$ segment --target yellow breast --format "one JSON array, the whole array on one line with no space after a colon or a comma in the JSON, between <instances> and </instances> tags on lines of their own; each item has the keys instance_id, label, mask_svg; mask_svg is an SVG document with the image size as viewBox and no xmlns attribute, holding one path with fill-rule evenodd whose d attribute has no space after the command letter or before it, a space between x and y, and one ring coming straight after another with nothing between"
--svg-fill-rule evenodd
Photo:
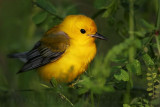
<instances>
[{"instance_id":1,"label":"yellow breast","mask_svg":"<svg viewBox=\"0 0 160 107\"><path fill-rule=\"evenodd\" d=\"M89 42L85 44L82 44L75 41L74 43L71 42L69 47L67 49L65 53L57 60L46 65L38 69L40 75L43 79L49 81L53 76L57 81L62 82L70 82L72 81L85 71L88 65L94 57L96 53L96 46L94 42Z\"/></svg>"}]
</instances>

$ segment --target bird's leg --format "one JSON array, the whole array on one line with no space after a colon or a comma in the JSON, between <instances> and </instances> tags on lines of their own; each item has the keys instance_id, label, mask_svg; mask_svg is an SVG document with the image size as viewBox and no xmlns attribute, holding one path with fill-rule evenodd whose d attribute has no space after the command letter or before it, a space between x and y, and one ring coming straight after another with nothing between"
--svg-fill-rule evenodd
<instances>
[{"instance_id":1,"label":"bird's leg","mask_svg":"<svg viewBox=\"0 0 160 107\"><path fill-rule=\"evenodd\" d=\"M54 86L51 80L50 79L50 83L53 88Z\"/></svg>"},{"instance_id":2,"label":"bird's leg","mask_svg":"<svg viewBox=\"0 0 160 107\"><path fill-rule=\"evenodd\" d=\"M73 82L69 83L69 87L73 88L77 88L74 86L79 82L80 78L80 76L78 76Z\"/></svg>"}]
</instances>

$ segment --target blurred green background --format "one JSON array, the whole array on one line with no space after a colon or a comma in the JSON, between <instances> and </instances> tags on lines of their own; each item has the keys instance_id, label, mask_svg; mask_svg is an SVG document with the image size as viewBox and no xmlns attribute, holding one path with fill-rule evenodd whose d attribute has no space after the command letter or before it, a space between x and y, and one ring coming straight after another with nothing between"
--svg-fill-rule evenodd
<instances>
[{"instance_id":1,"label":"blurred green background","mask_svg":"<svg viewBox=\"0 0 160 107\"><path fill-rule=\"evenodd\" d=\"M0 0L0 107L16 107L20 106L27 107L60 107L72 106L72 104L76 107L107 107L105 106L114 107L131 107L129 106L138 107L144 107L157 106L160 104L154 100L157 103L151 103L152 98L148 96L147 87L146 70L143 62L138 59L142 66L142 72L140 76L134 75L132 76L134 88L130 88L131 92L129 95L131 100L126 105L124 99L127 88L127 80L123 79L119 80L114 76L114 72L110 72L116 67L122 66L128 62L128 48L121 51L117 50L117 55L114 51L110 52L120 57L108 59L106 63L102 63L104 58L106 58L108 52L115 46L129 38L129 25L130 27L129 19L132 20L129 16L131 8L129 6L132 0L49 0L43 3L44 0ZM20 74L15 73L22 67L23 63L17 60L7 58L7 54L26 51L32 48L35 43L41 38L46 31L62 21L59 17L63 18L70 14L82 14L93 18L98 26L98 31L109 39L106 41L97 40L98 53L95 59L89 67L87 73L82 76L85 83L80 84L79 88L69 88L65 85L60 87L53 88L38 77L36 70L31 71ZM133 7L134 12L134 16L133 16L135 36L140 41L135 43L141 45L138 49L135 45L134 57L140 50L144 50L145 46L141 41L149 38L145 38L145 34L154 31L157 19L158 7L158 0L141 0L137 1L135 0ZM108 71L104 67L109 62ZM105 72L106 76L102 76L101 71ZM44 3L49 3L49 5L43 7ZM99 80L102 87L97 85ZM157 65L159 60L154 60ZM157 79L159 74L157 69ZM122 60L119 62L115 62L120 59ZM100 80L99 78L103 78L105 80ZM39 3L38 7L35 2ZM149 51L151 49L146 46ZM109 84L106 85L107 80ZM48 86L52 88L45 88ZM48 85L45 87L44 84ZM150 56L155 59L155 57ZM115 68L118 72L117 68Z\"/></svg>"}]
</instances>

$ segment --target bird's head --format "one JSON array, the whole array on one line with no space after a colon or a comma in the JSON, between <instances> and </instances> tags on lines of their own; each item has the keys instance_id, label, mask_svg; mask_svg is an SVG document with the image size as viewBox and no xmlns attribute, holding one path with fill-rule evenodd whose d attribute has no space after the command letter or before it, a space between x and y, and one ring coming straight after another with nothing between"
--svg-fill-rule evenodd
<instances>
[{"instance_id":1,"label":"bird's head","mask_svg":"<svg viewBox=\"0 0 160 107\"><path fill-rule=\"evenodd\" d=\"M94 21L90 18L86 16L82 15L69 15L69 17L68 15L60 25L61 30L68 34L68 35L71 39L78 40L78 39L81 40L79 39L84 40L95 40L95 38L104 39L106 38L98 33L97 32L97 27Z\"/></svg>"}]
</instances>

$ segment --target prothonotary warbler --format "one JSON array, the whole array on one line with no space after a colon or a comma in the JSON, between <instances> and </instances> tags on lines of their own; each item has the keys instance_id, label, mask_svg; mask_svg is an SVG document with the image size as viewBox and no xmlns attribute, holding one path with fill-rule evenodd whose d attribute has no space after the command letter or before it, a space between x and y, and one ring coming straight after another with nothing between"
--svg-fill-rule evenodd
<instances>
[{"instance_id":1,"label":"prothonotary warbler","mask_svg":"<svg viewBox=\"0 0 160 107\"><path fill-rule=\"evenodd\" d=\"M49 81L53 78L60 82L71 82L86 70L88 65L93 59L94 58L96 53L96 49L95 38L104 39L106 38L98 33L97 32L97 27L94 21L90 18L86 16L82 15L69 15L58 25L52 28L44 34L44 35L35 45L30 51L21 53L13 54L10 56L12 57L25 60L26 61L23 67L22 67L18 73L20 73L33 69L38 68L38 72L43 79L47 81Z\"/></svg>"}]
</instances>

